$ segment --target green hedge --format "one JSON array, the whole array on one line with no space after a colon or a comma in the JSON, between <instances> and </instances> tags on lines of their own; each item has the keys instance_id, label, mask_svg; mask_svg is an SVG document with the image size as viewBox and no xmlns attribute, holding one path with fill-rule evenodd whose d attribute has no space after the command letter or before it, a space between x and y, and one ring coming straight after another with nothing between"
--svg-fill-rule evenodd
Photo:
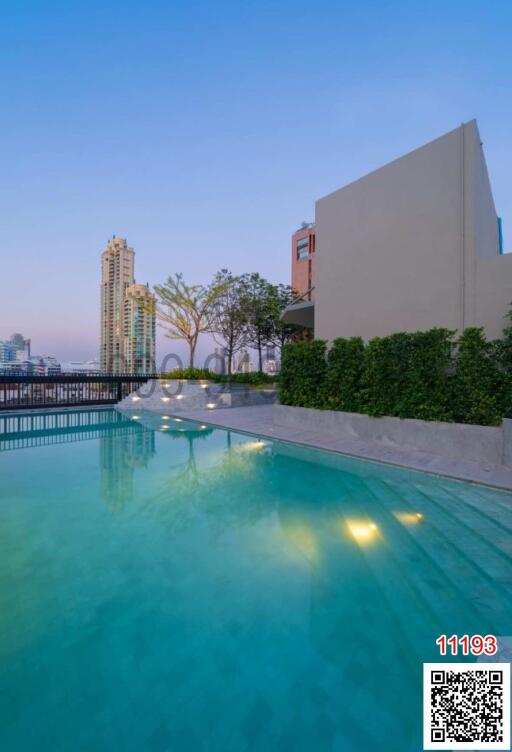
<instances>
[{"instance_id":1,"label":"green hedge","mask_svg":"<svg viewBox=\"0 0 512 752\"><path fill-rule=\"evenodd\" d=\"M482 329L467 328L457 340L453 331L438 328L426 332L400 333L373 339L366 344L359 338L335 339L328 351L324 341L290 343L283 347L280 378L280 404L358 412L374 416L388 416L491 425L498 425L504 417L512 417L512 366L510 362L510 350L502 340L491 342L486 340Z\"/></svg>"},{"instance_id":2,"label":"green hedge","mask_svg":"<svg viewBox=\"0 0 512 752\"><path fill-rule=\"evenodd\" d=\"M175 369L161 375L160 379L185 379L196 380L211 379L216 375L206 368L199 368L189 367L182 369Z\"/></svg>"},{"instance_id":3,"label":"green hedge","mask_svg":"<svg viewBox=\"0 0 512 752\"><path fill-rule=\"evenodd\" d=\"M320 339L312 341L300 341L284 345L282 350L280 375L279 380L281 404L320 408L325 407L326 397L326 374L327 370L326 355L326 343Z\"/></svg>"},{"instance_id":4,"label":"green hedge","mask_svg":"<svg viewBox=\"0 0 512 752\"><path fill-rule=\"evenodd\" d=\"M362 393L361 389L365 363L365 348L363 340L359 338L344 339L339 337L333 343L327 355L326 390L326 404L332 409L353 412L360 412L363 408Z\"/></svg>"},{"instance_id":5,"label":"green hedge","mask_svg":"<svg viewBox=\"0 0 512 752\"><path fill-rule=\"evenodd\" d=\"M213 372L205 368L187 368L183 369L176 369L161 375L160 379L179 379L202 380L212 380L216 382L226 383L245 384L255 386L261 386L275 382L277 377L258 372L238 373L230 375L221 375Z\"/></svg>"},{"instance_id":6,"label":"green hedge","mask_svg":"<svg viewBox=\"0 0 512 752\"><path fill-rule=\"evenodd\" d=\"M453 349L453 332L443 329L433 329L426 332L400 333L385 337L372 339L367 345L365 355L365 366L362 379L362 384L364 412L377 416L412 417L427 420L450 420L450 368Z\"/></svg>"}]
</instances>

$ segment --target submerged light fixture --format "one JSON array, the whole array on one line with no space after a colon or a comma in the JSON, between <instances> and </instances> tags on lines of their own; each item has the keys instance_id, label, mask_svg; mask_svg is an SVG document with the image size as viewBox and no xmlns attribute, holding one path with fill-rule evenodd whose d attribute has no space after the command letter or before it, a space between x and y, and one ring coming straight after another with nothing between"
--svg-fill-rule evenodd
<instances>
[{"instance_id":1,"label":"submerged light fixture","mask_svg":"<svg viewBox=\"0 0 512 752\"><path fill-rule=\"evenodd\" d=\"M254 440L256 441L252 441L244 442L241 446L242 448L250 450L256 450L264 448L266 444L264 441L260 440Z\"/></svg>"},{"instance_id":2,"label":"submerged light fixture","mask_svg":"<svg viewBox=\"0 0 512 752\"><path fill-rule=\"evenodd\" d=\"M392 512L398 521L405 525L414 525L420 523L424 519L422 514L418 512Z\"/></svg>"},{"instance_id":3,"label":"submerged light fixture","mask_svg":"<svg viewBox=\"0 0 512 752\"><path fill-rule=\"evenodd\" d=\"M283 531L284 535L291 547L297 553L308 560L310 563L314 563L318 560L319 550L317 538L310 526L301 522L297 522L284 526Z\"/></svg>"},{"instance_id":4,"label":"submerged light fixture","mask_svg":"<svg viewBox=\"0 0 512 752\"><path fill-rule=\"evenodd\" d=\"M379 535L379 529L377 525L370 520L347 520L346 525L351 536L360 545L366 545L372 543Z\"/></svg>"}]
</instances>

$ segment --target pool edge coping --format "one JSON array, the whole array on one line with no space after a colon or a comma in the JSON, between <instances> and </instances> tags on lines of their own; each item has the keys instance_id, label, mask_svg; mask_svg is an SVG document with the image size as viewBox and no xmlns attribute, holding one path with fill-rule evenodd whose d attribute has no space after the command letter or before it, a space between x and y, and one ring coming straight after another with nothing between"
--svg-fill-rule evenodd
<instances>
[{"instance_id":1,"label":"pool edge coping","mask_svg":"<svg viewBox=\"0 0 512 752\"><path fill-rule=\"evenodd\" d=\"M441 478L449 478L455 481L490 488L510 495L512 491L512 480L510 487L496 482L482 480L437 469L435 470L416 466L395 460L374 457L359 453L322 446L290 438L285 438L268 433L263 430L258 431L234 426L228 426L213 422L203 417L190 417L190 414L180 412L176 413L168 412L171 418L177 417L196 423L205 423L214 428L268 439L319 451L324 451L335 455L348 457L365 462L395 467L421 474L431 475ZM147 413L155 414L152 410Z\"/></svg>"}]
</instances>

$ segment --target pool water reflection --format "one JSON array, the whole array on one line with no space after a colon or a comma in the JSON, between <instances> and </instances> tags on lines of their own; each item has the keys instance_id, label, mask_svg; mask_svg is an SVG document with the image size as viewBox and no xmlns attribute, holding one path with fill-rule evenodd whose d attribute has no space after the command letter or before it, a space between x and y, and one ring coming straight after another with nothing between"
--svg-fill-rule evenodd
<instances>
[{"instance_id":1,"label":"pool water reflection","mask_svg":"<svg viewBox=\"0 0 512 752\"><path fill-rule=\"evenodd\" d=\"M0 748L13 752L136 751L315 750L415 752L421 748L421 700L422 662L439 660L435 642L440 633L512 634L512 497L497 491L222 430L163 415L149 416L138 408L137 417L105 410L82 431L76 426L0 432L2 566L0 578Z\"/></svg>"}]
</instances>

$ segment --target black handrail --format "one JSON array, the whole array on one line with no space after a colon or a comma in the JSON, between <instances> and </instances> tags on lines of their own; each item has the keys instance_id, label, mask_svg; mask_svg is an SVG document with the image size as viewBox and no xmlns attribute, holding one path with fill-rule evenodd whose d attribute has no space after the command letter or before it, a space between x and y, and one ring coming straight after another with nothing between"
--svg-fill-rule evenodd
<instances>
[{"instance_id":1,"label":"black handrail","mask_svg":"<svg viewBox=\"0 0 512 752\"><path fill-rule=\"evenodd\" d=\"M104 374L92 375L70 374L53 375L0 375L0 411L39 408L70 407L115 404L149 380L159 378L159 374Z\"/></svg>"}]
</instances>

